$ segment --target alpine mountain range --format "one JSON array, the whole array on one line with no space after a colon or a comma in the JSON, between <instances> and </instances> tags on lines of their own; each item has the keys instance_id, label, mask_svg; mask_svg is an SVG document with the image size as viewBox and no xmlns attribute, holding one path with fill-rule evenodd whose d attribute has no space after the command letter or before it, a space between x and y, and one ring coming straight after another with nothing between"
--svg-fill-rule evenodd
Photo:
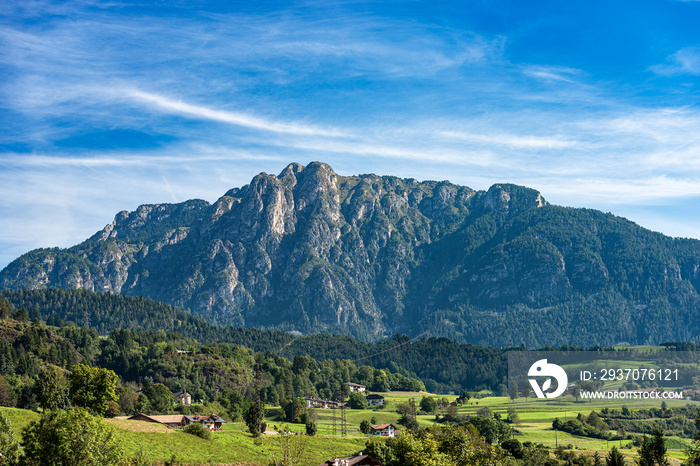
<instances>
[{"instance_id":1,"label":"alpine mountain range","mask_svg":"<svg viewBox=\"0 0 700 466\"><path fill-rule=\"evenodd\" d=\"M510 184L496 184L484 192L442 181L421 181L378 175L339 176L326 164L314 162L307 165L291 164L278 175L260 173L246 186L231 189L212 204L202 200L139 206L134 212L120 211L113 221L84 242L66 249L37 249L21 256L0 272L0 289L73 288L152 298L183 309L217 324L280 329L304 333L337 333L372 342L395 334L443 336L463 342L495 346L600 345L620 343L643 344L695 340L700 332L700 240L667 237L609 213L550 205L537 190Z\"/></svg>"}]
</instances>

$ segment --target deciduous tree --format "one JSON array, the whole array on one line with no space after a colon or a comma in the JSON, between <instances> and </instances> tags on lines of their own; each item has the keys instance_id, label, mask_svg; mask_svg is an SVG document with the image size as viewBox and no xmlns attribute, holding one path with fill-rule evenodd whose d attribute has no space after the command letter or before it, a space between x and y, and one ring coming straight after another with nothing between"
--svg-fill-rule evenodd
<instances>
[{"instance_id":1,"label":"deciduous tree","mask_svg":"<svg viewBox=\"0 0 700 466\"><path fill-rule=\"evenodd\" d=\"M49 366L41 372L33 388L38 405L45 410L59 409L60 408L65 409L68 404L68 386L67 381L61 370L54 366Z\"/></svg>"},{"instance_id":2,"label":"deciduous tree","mask_svg":"<svg viewBox=\"0 0 700 466\"><path fill-rule=\"evenodd\" d=\"M423 396L419 405L421 410L427 413L433 414L437 411L438 403L436 399L432 397Z\"/></svg>"},{"instance_id":3,"label":"deciduous tree","mask_svg":"<svg viewBox=\"0 0 700 466\"><path fill-rule=\"evenodd\" d=\"M96 414L103 415L107 409L107 401L117 401L116 389L117 375L111 370L100 368L93 368L83 364L76 364L71 370L68 376L70 382L69 389L70 399L74 406L84 407Z\"/></svg>"},{"instance_id":4,"label":"deciduous tree","mask_svg":"<svg viewBox=\"0 0 700 466\"><path fill-rule=\"evenodd\" d=\"M0 463L3 465L14 465L19 464L20 456L19 444L16 439L10 423L4 413L0 411Z\"/></svg>"},{"instance_id":5,"label":"deciduous tree","mask_svg":"<svg viewBox=\"0 0 700 466\"><path fill-rule=\"evenodd\" d=\"M113 428L97 417L91 415L86 409L77 408L68 411L58 410L45 412L40 419L29 424L24 430L22 444L24 448L26 464L30 466L63 466L67 465L86 466L107 466L120 464L123 458L123 452L114 434Z\"/></svg>"},{"instance_id":6,"label":"deciduous tree","mask_svg":"<svg viewBox=\"0 0 700 466\"><path fill-rule=\"evenodd\" d=\"M366 395L356 391L351 393L348 399L348 403L351 409L365 409L367 406Z\"/></svg>"}]
</instances>

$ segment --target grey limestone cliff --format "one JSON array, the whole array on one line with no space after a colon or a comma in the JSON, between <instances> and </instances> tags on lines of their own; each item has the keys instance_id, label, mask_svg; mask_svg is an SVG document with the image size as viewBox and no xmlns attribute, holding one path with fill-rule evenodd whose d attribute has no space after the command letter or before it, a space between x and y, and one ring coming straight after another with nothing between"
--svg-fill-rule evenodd
<instances>
[{"instance_id":1,"label":"grey limestone cliff","mask_svg":"<svg viewBox=\"0 0 700 466\"><path fill-rule=\"evenodd\" d=\"M371 175L339 176L326 164L314 162L305 167L293 163L276 176L263 173L241 188L233 188L212 204L197 199L178 204L143 205L133 212L119 212L113 222L84 242L71 248L35 250L17 259L0 273L0 288L67 287L145 296L181 307L217 323L270 327L307 332L336 332L373 340L397 332L413 333L424 330L470 341L487 341L467 326L484 323L485 315L496 321L520 308L522 313L539 312L610 290L635 303L642 290L630 287L626 298L620 269L620 246L634 248L639 239L614 237L643 229L623 220L593 211L566 209L549 205L537 191L514 185L494 185L486 192L448 183ZM698 281L697 244L687 253L659 254L667 283L689 287L692 296ZM658 248L671 240L644 230L643 236Z\"/></svg>"}]
</instances>

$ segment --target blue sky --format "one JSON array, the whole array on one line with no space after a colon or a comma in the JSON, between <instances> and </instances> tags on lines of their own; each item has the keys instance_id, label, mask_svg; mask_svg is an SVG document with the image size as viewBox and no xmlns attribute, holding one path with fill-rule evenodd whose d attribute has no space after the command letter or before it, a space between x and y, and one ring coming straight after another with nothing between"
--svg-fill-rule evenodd
<instances>
[{"instance_id":1,"label":"blue sky","mask_svg":"<svg viewBox=\"0 0 700 466\"><path fill-rule=\"evenodd\" d=\"M372 2L368 1L242 2L3 1L0 11L0 242L0 268L31 248L75 245L112 221L116 213L145 203L178 202L195 197L213 201L231 187L245 185L257 172L279 173L288 163L329 162L339 174L373 173L450 181L480 190L503 181L536 188L552 203L608 211L669 235L700 238L700 31L700 1L566 1Z\"/></svg>"}]
</instances>

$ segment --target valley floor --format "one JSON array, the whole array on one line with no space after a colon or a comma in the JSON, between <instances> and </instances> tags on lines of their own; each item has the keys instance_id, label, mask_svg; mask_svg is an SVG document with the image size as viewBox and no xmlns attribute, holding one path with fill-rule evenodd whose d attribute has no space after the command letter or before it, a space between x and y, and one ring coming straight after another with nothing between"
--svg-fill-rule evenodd
<instances>
[{"instance_id":1,"label":"valley floor","mask_svg":"<svg viewBox=\"0 0 700 466\"><path fill-rule=\"evenodd\" d=\"M128 456L133 457L141 450L149 461L157 462L174 461L178 464L217 464L255 466L268 464L273 456L279 456L287 439L281 435L264 435L258 445L247 432L244 422L227 423L221 432L214 433L211 440L206 440L158 425L135 421L108 419L116 427L122 444ZM636 448L627 448L632 445L630 440L608 442L554 431L551 426L555 418L562 420L571 419L580 413L586 416L593 410L600 411L603 406L620 409L623 405L618 406L593 402L576 401L571 397L545 402L519 398L512 402L506 397L486 397L472 400L459 407L459 414L475 414L478 409L486 407L493 413L500 413L505 420L509 407L514 408L520 419L514 436L522 442L541 443L553 451L556 445L565 445L579 453L592 454L597 450L602 458L615 444L631 461L636 455ZM315 409L318 431L315 437L300 436L292 441L302 441L303 457L301 464L316 465L335 456L346 456L355 454L363 449L369 436L359 433L360 422L373 418L378 423L398 423L399 416L395 410L397 405L412 399L418 404L423 396L444 397L425 393L392 392L384 395L387 403L383 409L345 410L347 426L345 436L341 434L341 410ZM8 417L19 438L23 427L40 417L35 412L11 408L0 408ZM266 413L267 430L288 428L295 432L304 432L304 426L300 424L288 424L282 421L280 407L268 407ZM690 445L690 439L667 437L668 452L673 464L678 464L685 458L683 450ZM417 415L420 426L430 427L435 421L434 414ZM641 402L629 407L633 410L658 406L653 402ZM700 402L668 401L669 407L685 406L689 403L700 407ZM447 396L449 401L454 401L456 396Z\"/></svg>"}]
</instances>

